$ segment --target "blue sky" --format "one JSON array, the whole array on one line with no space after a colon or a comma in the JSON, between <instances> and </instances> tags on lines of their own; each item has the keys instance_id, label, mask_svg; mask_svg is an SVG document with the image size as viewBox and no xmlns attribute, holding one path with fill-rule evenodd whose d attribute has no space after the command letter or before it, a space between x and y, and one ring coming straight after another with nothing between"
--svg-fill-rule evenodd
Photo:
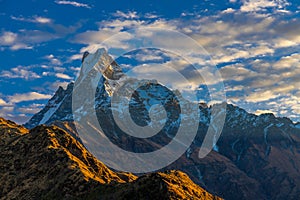
<instances>
[{"instance_id":1,"label":"blue sky","mask_svg":"<svg viewBox=\"0 0 300 200\"><path fill-rule=\"evenodd\" d=\"M84 51L95 49L102 41L119 32L138 27L156 27L178 31L192 38L205 48L218 68L223 78L227 96L227 101L256 114L271 112L278 116L286 116L299 122L300 110L300 2L296 0L237 0L175 1L78 1L51 0L47 1L18 1L0 0L0 105L0 116L23 123L35 113L39 111L59 86L64 86L75 79L79 69L81 56ZM155 60L161 54L156 54Z\"/></svg>"}]
</instances>

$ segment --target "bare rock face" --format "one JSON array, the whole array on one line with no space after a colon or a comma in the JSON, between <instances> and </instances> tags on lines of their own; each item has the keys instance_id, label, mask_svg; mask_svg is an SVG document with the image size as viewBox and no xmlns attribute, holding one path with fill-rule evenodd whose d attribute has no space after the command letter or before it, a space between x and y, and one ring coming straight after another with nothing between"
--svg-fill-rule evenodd
<instances>
[{"instance_id":1,"label":"bare rock face","mask_svg":"<svg viewBox=\"0 0 300 200\"><path fill-rule=\"evenodd\" d=\"M71 121L73 120L73 116L71 111L72 109L72 94L74 83L69 83L66 89L59 87L54 95L48 102L42 110L40 111L33 117L24 125L25 127L30 129L35 127L41 124L51 124L48 122L53 122L58 120L61 121Z\"/></svg>"},{"instance_id":2,"label":"bare rock face","mask_svg":"<svg viewBox=\"0 0 300 200\"><path fill-rule=\"evenodd\" d=\"M182 172L173 171L166 173L155 173L151 175L146 175L139 178L129 173L121 172L113 172L86 150L84 146L67 132L56 126L49 126L41 125L29 130L10 121L0 118L0 199L98 199L128 199L127 196L131 199L153 199L220 199L210 194L200 187L195 184ZM144 189L148 186L148 190Z\"/></svg>"}]
</instances>

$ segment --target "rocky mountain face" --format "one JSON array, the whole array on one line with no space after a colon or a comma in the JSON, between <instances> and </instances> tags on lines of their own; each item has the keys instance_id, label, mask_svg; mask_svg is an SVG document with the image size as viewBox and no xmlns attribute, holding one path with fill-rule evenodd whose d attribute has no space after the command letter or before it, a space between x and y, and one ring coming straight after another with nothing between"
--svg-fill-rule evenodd
<instances>
[{"instance_id":1,"label":"rocky mountain face","mask_svg":"<svg viewBox=\"0 0 300 200\"><path fill-rule=\"evenodd\" d=\"M0 191L0 199L86 199L195 199L222 199L209 193L191 181L187 175L179 171L168 171L165 173L157 173L149 174L138 177L130 173L114 172L109 169L85 149L83 145L62 129L53 125L51 126L41 125L29 130L10 121L0 118Z\"/></svg>"},{"instance_id":2,"label":"rocky mountain face","mask_svg":"<svg viewBox=\"0 0 300 200\"><path fill-rule=\"evenodd\" d=\"M199 104L200 119L198 131L194 141L188 150L175 162L165 169L178 169L187 173L194 182L226 199L297 199L300 195L300 133L299 124L295 124L287 118L278 118L271 114L264 114L259 116L251 114L240 108L229 104L221 104L210 106ZM101 55L98 64L102 66L107 65L108 69L98 83L95 98L95 105L92 109L96 108L98 120L105 135L115 144L128 151L137 152L151 152L169 143L176 134L181 122L186 117L179 111L178 100L176 96L181 95L169 90L154 81L145 82L144 86L138 88L137 92L132 95L129 105L120 104L119 108L111 107L110 102L112 88L110 83L122 77L119 66L109 57L105 51L101 50ZM25 126L31 128L39 124L43 124L64 123L62 127L78 138L76 131L72 128L73 119L71 101L74 84L70 83L66 90L60 88L46 106L29 121ZM126 135L117 125L111 111L115 108L121 117L124 110L128 105L133 120L136 124L143 125L151 123L148 110L153 102L162 104L167 111L168 120L163 122L163 129L154 137L142 139ZM209 126L212 121L212 110L218 110L227 114L220 139L214 146L214 150L203 159L198 158L198 153ZM76 81L83 81L87 75L93 77L96 72L88 71L93 69L83 65L80 77ZM85 115L90 113L87 107L74 111ZM85 59L91 62L92 58L88 55ZM194 121L190 121L188 125L193 126Z\"/></svg>"},{"instance_id":3,"label":"rocky mountain face","mask_svg":"<svg viewBox=\"0 0 300 200\"><path fill-rule=\"evenodd\" d=\"M72 113L70 112L72 108L72 97L73 83L70 83L65 90L61 87L59 87L55 94L48 102L45 107L26 123L25 126L28 128L33 128L41 124L49 124L49 122L52 122L56 120L61 121L68 121L72 120Z\"/></svg>"}]
</instances>

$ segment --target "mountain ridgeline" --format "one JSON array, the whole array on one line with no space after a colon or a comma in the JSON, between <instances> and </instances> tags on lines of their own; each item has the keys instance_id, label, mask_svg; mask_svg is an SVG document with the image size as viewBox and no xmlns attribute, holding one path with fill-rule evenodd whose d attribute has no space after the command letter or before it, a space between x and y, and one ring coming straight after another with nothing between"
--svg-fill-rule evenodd
<instances>
[{"instance_id":1,"label":"mountain ridgeline","mask_svg":"<svg viewBox=\"0 0 300 200\"><path fill-rule=\"evenodd\" d=\"M223 103L210 106L203 104L198 105L200 114L199 127L195 139L186 152L175 162L168 166L164 170L176 169L187 173L193 181L210 192L227 199L298 199L300 195L300 133L299 124L294 124L290 119L276 117L272 114L263 114L258 116L247 112L240 108L230 104ZM109 88L109 80L113 77L118 80L121 76L121 70L116 62L112 62L112 58L107 54L105 50L101 50L100 63L108 65L108 69L98 83L94 102L89 102L96 104L89 109L96 109L99 122L104 133L113 143L128 151L137 152L150 152L160 148L169 143L175 135L181 122L185 117L181 115L175 94L156 82L147 82L134 93L130 101L129 108L133 121L140 125L147 125L150 121L148 109L153 99L162 104L166 108L168 119L159 134L151 138L138 140L125 134L117 125L113 117L110 101L112 88ZM49 125L56 125L68 132L80 143L80 135L76 132L72 107L72 93L74 89L74 83L70 83L65 90L60 87L42 110L33 116L24 126L32 130L36 130L36 126L47 128L38 125L44 124ZM220 139L214 145L214 149L205 158L199 159L198 153L205 135L212 120L212 108L226 113L225 122ZM147 175L133 183L142 183L147 182L156 185L167 175L159 174ZM81 69L81 73L77 81L85 78L84 70L94 70L86 67ZM173 177L181 177L181 172L171 172ZM113 171L116 181L125 181ZM126 181L137 178L132 175L127 175ZM90 110L86 109L84 114L88 114ZM146 178L153 177L150 182ZM196 122L190 121L191 125ZM160 97L166 101L161 101ZM123 188L123 185L118 187Z\"/></svg>"}]
</instances>

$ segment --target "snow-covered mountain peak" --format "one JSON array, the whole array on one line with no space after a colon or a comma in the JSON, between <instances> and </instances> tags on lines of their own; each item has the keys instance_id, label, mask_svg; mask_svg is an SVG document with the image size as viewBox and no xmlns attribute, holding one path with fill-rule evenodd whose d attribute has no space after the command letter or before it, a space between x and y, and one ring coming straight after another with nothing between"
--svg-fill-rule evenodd
<instances>
[{"instance_id":1,"label":"snow-covered mountain peak","mask_svg":"<svg viewBox=\"0 0 300 200\"><path fill-rule=\"evenodd\" d=\"M89 109L98 109L105 110L116 109L121 112L125 109L125 105L121 104L117 107L111 107L110 101L112 93L121 81L134 82L137 80L129 78L123 73L121 68L106 51L105 49L99 49L93 54L87 54L83 59L80 75L76 81L78 85L82 80L95 80L96 87L95 100L89 104L96 104ZM233 105L225 103L226 106L216 104L208 107L205 103L199 103L200 117L199 122L201 127L207 128L212 121L211 116L213 111L226 112L225 128L233 128L237 130L251 130L260 127L264 128L273 123L279 130L289 126L295 126L292 122L283 118L277 118L273 115L267 114L258 116L247 112L245 110ZM149 118L149 109L153 103L160 103L173 105L177 105L177 100L173 98L172 94L177 96L181 94L176 91L169 91L163 86L154 80L144 81L144 86L137 88L138 93L134 93L131 97L130 104L130 109L133 109L133 119L138 123L145 125L151 122ZM29 122L25 124L29 129L39 124L50 124L57 120L62 121L73 121L72 104L72 95L74 87L74 83L70 83L65 90L60 87L42 110L31 118ZM87 107L77 110L83 114L88 113ZM178 113L180 109L178 106L172 113ZM220 110L219 107L222 108L226 107L226 109ZM165 98L165 101L159 97ZM135 87L133 83L131 87ZM86 110L83 113L82 109ZM99 73L101 76L99 79ZM142 82L143 80L138 80Z\"/></svg>"}]
</instances>

